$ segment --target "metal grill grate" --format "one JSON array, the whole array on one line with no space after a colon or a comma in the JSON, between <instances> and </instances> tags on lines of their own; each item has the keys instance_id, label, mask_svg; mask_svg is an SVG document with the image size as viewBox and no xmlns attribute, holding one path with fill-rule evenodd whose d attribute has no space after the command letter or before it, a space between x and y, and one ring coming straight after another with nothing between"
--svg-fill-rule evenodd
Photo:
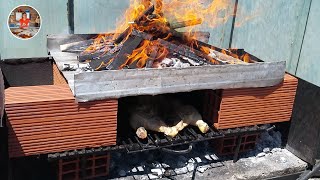
<instances>
[{"instance_id":1,"label":"metal grill grate","mask_svg":"<svg viewBox=\"0 0 320 180\"><path fill-rule=\"evenodd\" d=\"M270 130L270 125L262 125L260 126L252 126L248 127L238 128L223 130L217 130L213 128L210 128L209 132L205 134L200 133L197 129L192 127L188 127L182 131L174 138L162 135L158 133L149 133L148 138L144 140L140 140L137 136L131 135L127 138L119 138L117 146L110 146L95 148L88 148L84 149L61 152L47 155L49 160L61 159L70 157L75 156L81 156L93 154L101 154L108 151L124 151L128 153L134 153L154 150L158 150L166 148L189 144L203 141L207 141L232 135L241 137L241 136L249 134L259 133Z\"/></svg>"}]
</instances>

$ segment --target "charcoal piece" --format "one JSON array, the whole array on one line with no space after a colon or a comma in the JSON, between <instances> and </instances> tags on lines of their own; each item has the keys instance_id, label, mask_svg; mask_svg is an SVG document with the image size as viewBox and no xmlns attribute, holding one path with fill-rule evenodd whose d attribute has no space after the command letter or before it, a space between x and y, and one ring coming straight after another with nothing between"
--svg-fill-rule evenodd
<instances>
[{"instance_id":1,"label":"charcoal piece","mask_svg":"<svg viewBox=\"0 0 320 180\"><path fill-rule=\"evenodd\" d=\"M154 60L157 56L158 52L158 47L154 47L153 50L150 55L148 59L146 64L146 68L152 68Z\"/></svg>"},{"instance_id":2,"label":"charcoal piece","mask_svg":"<svg viewBox=\"0 0 320 180\"><path fill-rule=\"evenodd\" d=\"M202 24L202 22L203 22L201 18L196 18L198 19L192 19L184 21L177 22L173 22L169 24L170 28L175 29L181 28L185 27L192 26L200 24Z\"/></svg>"},{"instance_id":3,"label":"charcoal piece","mask_svg":"<svg viewBox=\"0 0 320 180\"><path fill-rule=\"evenodd\" d=\"M137 67L137 65L138 61L135 61L129 65L129 69L136 69Z\"/></svg>"},{"instance_id":4,"label":"charcoal piece","mask_svg":"<svg viewBox=\"0 0 320 180\"><path fill-rule=\"evenodd\" d=\"M134 36L130 36L124 43L122 48L119 52L118 54L114 59L106 68L106 69L111 70L117 70L124 64L125 64L128 58L128 55L132 54L133 50L137 48L143 40L141 37Z\"/></svg>"}]
</instances>

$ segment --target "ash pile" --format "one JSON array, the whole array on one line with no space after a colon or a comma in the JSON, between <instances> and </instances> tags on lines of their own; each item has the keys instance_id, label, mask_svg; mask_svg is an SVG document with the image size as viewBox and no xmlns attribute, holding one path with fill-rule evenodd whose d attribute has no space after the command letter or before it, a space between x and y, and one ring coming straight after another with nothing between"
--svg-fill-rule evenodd
<instances>
[{"instance_id":1,"label":"ash pile","mask_svg":"<svg viewBox=\"0 0 320 180\"><path fill-rule=\"evenodd\" d=\"M230 51L220 49L205 43L209 40L210 34L206 32L180 32L176 30L185 27L197 25L203 22L201 18L192 18L177 22L170 22L166 19L162 10L162 1L157 1L156 5L152 5L151 1L147 1L147 3L138 7L142 7L142 12L135 15L133 21L126 24L121 33L113 34L100 34L96 38L68 44L64 44L60 46L61 51L66 52L80 53L78 60L83 64L77 65L66 65L61 69L68 70L74 70L81 69L87 71L116 70L125 69L150 68L164 68L168 67L179 68L184 68L192 66L235 64L245 64L253 61L248 54L239 55Z\"/></svg>"}]
</instances>

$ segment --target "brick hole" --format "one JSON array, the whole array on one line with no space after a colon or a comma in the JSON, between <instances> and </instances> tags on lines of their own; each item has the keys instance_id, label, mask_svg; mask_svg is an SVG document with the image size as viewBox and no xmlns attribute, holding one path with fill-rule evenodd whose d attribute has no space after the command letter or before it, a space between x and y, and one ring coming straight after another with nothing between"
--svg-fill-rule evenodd
<instances>
[{"instance_id":1,"label":"brick hole","mask_svg":"<svg viewBox=\"0 0 320 180\"><path fill-rule=\"evenodd\" d=\"M223 141L223 146L234 146L235 145L235 141L236 141L235 137L231 137L233 138L225 138Z\"/></svg>"},{"instance_id":2,"label":"brick hole","mask_svg":"<svg viewBox=\"0 0 320 180\"><path fill-rule=\"evenodd\" d=\"M75 170L76 170L76 163L71 163L69 164L63 165L62 170L64 172Z\"/></svg>"},{"instance_id":3,"label":"brick hole","mask_svg":"<svg viewBox=\"0 0 320 180\"><path fill-rule=\"evenodd\" d=\"M95 165L97 166L106 165L108 161L106 157L103 158L97 159L96 160Z\"/></svg>"},{"instance_id":4,"label":"brick hole","mask_svg":"<svg viewBox=\"0 0 320 180\"><path fill-rule=\"evenodd\" d=\"M246 142L256 142L256 141L258 137L258 135L256 134L252 135L248 135L246 139Z\"/></svg>"},{"instance_id":5,"label":"brick hole","mask_svg":"<svg viewBox=\"0 0 320 180\"><path fill-rule=\"evenodd\" d=\"M234 153L233 152L234 147L224 147L222 151L222 154Z\"/></svg>"},{"instance_id":6,"label":"brick hole","mask_svg":"<svg viewBox=\"0 0 320 180\"><path fill-rule=\"evenodd\" d=\"M76 176L76 172L69 172L71 173L64 174L62 177L63 180L72 180L77 179Z\"/></svg>"},{"instance_id":7,"label":"brick hole","mask_svg":"<svg viewBox=\"0 0 320 180\"><path fill-rule=\"evenodd\" d=\"M95 171L95 175L98 176L107 175L107 168L105 167L98 167L100 168L96 168Z\"/></svg>"}]
</instances>

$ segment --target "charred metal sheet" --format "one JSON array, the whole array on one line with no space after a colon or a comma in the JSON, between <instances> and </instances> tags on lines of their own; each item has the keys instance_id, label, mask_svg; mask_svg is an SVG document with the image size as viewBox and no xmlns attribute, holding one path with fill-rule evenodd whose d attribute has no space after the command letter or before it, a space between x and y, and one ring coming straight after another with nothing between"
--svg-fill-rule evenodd
<instances>
[{"instance_id":1,"label":"charred metal sheet","mask_svg":"<svg viewBox=\"0 0 320 180\"><path fill-rule=\"evenodd\" d=\"M277 85L283 81L285 72L285 61L277 62L261 62L245 64L231 64L182 68L146 69L135 69L109 70L97 72L83 72L77 73L74 71L62 71L69 84L72 91L78 101L82 102L105 99L141 95L154 95L167 93L186 92L195 90L212 89L246 88L253 87L264 87ZM53 35L48 37L48 49L56 62L60 70L63 64L79 63L77 60L77 54L73 53L60 52L60 45L89 38L85 35L57 36Z\"/></svg>"},{"instance_id":2,"label":"charred metal sheet","mask_svg":"<svg viewBox=\"0 0 320 180\"><path fill-rule=\"evenodd\" d=\"M221 65L193 67L179 69L175 68L155 69L138 69L112 70L97 72L89 72L79 73L74 75L74 96L81 102L105 99L108 98L118 98L127 96L146 95L154 95L167 93L186 92L205 89L226 89L233 88L256 87L263 87L277 85L283 81L285 70L285 62L273 62L269 63L257 63L245 65Z\"/></svg>"}]
</instances>

